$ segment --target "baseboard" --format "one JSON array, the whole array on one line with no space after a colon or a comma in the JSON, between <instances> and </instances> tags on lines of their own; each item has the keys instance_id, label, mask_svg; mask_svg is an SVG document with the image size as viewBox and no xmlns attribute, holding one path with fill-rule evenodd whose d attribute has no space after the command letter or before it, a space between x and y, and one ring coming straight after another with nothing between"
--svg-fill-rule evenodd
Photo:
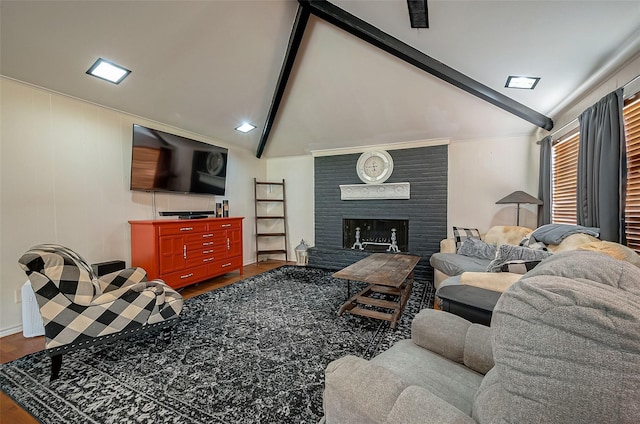
<instances>
[{"instance_id":1,"label":"baseboard","mask_svg":"<svg viewBox=\"0 0 640 424\"><path fill-rule=\"evenodd\" d=\"M0 329L0 337L3 337L22 332L23 328L22 324L4 329Z\"/></svg>"}]
</instances>

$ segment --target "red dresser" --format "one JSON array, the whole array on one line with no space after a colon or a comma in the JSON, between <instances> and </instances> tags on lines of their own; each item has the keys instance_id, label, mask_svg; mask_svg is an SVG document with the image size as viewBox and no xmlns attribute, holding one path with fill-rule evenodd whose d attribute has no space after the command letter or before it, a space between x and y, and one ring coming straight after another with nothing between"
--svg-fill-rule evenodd
<instances>
[{"instance_id":1,"label":"red dresser","mask_svg":"<svg viewBox=\"0 0 640 424\"><path fill-rule=\"evenodd\" d=\"M131 228L131 244L132 266L144 267L150 279L160 278L173 288L179 288L218 276L237 269L242 273L243 269L242 217L212 218L188 220L141 220L129 221Z\"/></svg>"}]
</instances>

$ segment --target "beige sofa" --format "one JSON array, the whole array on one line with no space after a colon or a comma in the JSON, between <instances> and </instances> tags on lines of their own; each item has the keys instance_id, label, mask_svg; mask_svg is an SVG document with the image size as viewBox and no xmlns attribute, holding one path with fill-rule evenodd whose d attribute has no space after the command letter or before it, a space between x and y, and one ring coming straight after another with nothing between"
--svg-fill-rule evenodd
<instances>
[{"instance_id":1,"label":"beige sofa","mask_svg":"<svg viewBox=\"0 0 640 424\"><path fill-rule=\"evenodd\" d=\"M459 280L454 283L470 285L495 291L503 292L520 278L521 274L506 272L465 271L458 274L448 274L438 267L436 261L430 260L431 264L434 268L434 285L436 290L440 288L445 280L459 274ZM481 236L483 242L497 246L504 244L517 246L523 238L530 235L534 230L529 228L516 226L494 226ZM567 237L558 245L548 245L547 249L553 253L575 250L584 245L590 243L598 242L601 240L587 234L574 234ZM454 238L448 238L440 241L440 253L451 254L456 254L456 242Z\"/></svg>"}]
</instances>

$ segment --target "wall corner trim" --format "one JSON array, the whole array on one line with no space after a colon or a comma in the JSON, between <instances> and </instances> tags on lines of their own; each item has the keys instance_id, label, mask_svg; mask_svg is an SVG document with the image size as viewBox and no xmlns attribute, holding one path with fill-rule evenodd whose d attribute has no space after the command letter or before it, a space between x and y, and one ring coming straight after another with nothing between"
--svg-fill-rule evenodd
<instances>
[{"instance_id":1,"label":"wall corner trim","mask_svg":"<svg viewBox=\"0 0 640 424\"><path fill-rule=\"evenodd\" d=\"M419 140L394 143L371 145L330 149L316 150L310 150L313 157L331 156L362 153L371 150L396 150L446 145L450 144L450 138L443 138L439 139Z\"/></svg>"}]
</instances>

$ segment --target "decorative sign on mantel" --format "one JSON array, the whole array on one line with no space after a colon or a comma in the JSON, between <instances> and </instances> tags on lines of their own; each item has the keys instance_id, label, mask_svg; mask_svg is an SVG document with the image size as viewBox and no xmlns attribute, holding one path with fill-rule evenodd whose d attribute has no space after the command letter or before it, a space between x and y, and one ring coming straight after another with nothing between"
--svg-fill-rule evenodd
<instances>
[{"instance_id":1,"label":"decorative sign on mantel","mask_svg":"<svg viewBox=\"0 0 640 424\"><path fill-rule=\"evenodd\" d=\"M405 182L403 183L366 184L360 184L340 185L341 195L341 200L359 200L382 199L410 199L410 182Z\"/></svg>"}]
</instances>

